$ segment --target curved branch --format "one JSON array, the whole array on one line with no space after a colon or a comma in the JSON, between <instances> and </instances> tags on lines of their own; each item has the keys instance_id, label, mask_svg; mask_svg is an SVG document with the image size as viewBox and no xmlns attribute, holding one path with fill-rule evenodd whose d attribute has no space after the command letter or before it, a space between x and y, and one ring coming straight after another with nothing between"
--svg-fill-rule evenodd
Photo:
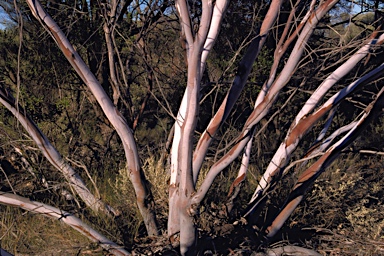
<instances>
[{"instance_id":1,"label":"curved branch","mask_svg":"<svg viewBox=\"0 0 384 256\"><path fill-rule=\"evenodd\" d=\"M218 36L224 15L229 2L229 0L217 0L214 6L212 17L207 37L205 41L201 58L201 68L200 73L203 74L205 68L206 60L208 56L210 51L213 47Z\"/></svg>"},{"instance_id":2,"label":"curved branch","mask_svg":"<svg viewBox=\"0 0 384 256\"><path fill-rule=\"evenodd\" d=\"M72 214L49 205L31 200L27 198L23 197L10 193L4 192L0 192L0 204L3 204L11 206L18 207L31 212L39 214L56 219L68 225L72 228L79 232L86 237L94 242L98 243L102 248L115 255L129 255L131 254L122 247L111 241L107 238Z\"/></svg>"},{"instance_id":3,"label":"curved branch","mask_svg":"<svg viewBox=\"0 0 384 256\"><path fill-rule=\"evenodd\" d=\"M253 111L245 123L242 133L238 136L236 145L224 156L216 163L211 168L201 186L193 197L192 202L193 205L197 205L202 201L209 189L216 176L225 168L237 158L250 139L251 138L252 130L255 126L268 112L277 97L280 90L286 85L295 69L300 59L305 47L304 47L306 43L320 19L327 13L338 0L328 0L318 7L316 11L310 16L299 37L284 68L277 79L273 84L265 97Z\"/></svg>"},{"instance_id":4,"label":"curved branch","mask_svg":"<svg viewBox=\"0 0 384 256\"><path fill-rule=\"evenodd\" d=\"M209 146L211 143L213 138L220 127L225 121L244 87L252 68L252 66L264 44L269 31L274 23L279 12L282 1L280 0L273 0L261 27L259 35L252 41L240 63L236 76L226 96L214 117L213 117L205 130L201 136L194 152L193 161L193 169L194 181L196 182L202 164ZM207 41L210 41L209 35Z\"/></svg>"},{"instance_id":5,"label":"curved branch","mask_svg":"<svg viewBox=\"0 0 384 256\"><path fill-rule=\"evenodd\" d=\"M186 1L187 0L178 0L174 2L179 16L182 32L181 30L182 38L183 41L185 39L187 46L186 45L187 55L187 59L188 59L190 51L190 47L192 47L194 41L193 36L193 29L191 23L190 15L188 5Z\"/></svg>"}]
</instances>

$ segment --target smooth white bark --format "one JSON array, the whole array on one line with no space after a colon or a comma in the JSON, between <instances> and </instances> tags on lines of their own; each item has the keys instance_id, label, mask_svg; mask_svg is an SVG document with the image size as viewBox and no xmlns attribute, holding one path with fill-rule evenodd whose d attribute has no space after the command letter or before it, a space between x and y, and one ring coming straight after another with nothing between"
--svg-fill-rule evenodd
<instances>
[{"instance_id":1,"label":"smooth white bark","mask_svg":"<svg viewBox=\"0 0 384 256\"><path fill-rule=\"evenodd\" d=\"M251 138L252 133L251 131L254 126L266 115L276 99L280 90L288 83L301 58L306 43L320 19L336 4L338 0L329 0L325 2L312 13L303 29L294 47L286 64L278 77L269 90L267 94L257 107L253 111L245 124L242 133L238 136L236 145L223 157L211 167L201 186L197 191L192 200L193 204L199 204L203 199L208 191L216 176L225 168L237 158Z\"/></svg>"},{"instance_id":2,"label":"smooth white bark","mask_svg":"<svg viewBox=\"0 0 384 256\"><path fill-rule=\"evenodd\" d=\"M203 163L205 156L214 136L215 136L218 130L225 121L236 102L245 85L254 63L258 55L266 40L266 38L271 28L275 22L281 6L281 0L273 0L265 18L262 23L259 35L252 41L240 63L237 73L227 94L221 105L216 113L201 136L194 152L193 161L193 168L194 182L196 183L200 169ZM207 40L210 40L209 35Z\"/></svg>"},{"instance_id":3,"label":"smooth white bark","mask_svg":"<svg viewBox=\"0 0 384 256\"><path fill-rule=\"evenodd\" d=\"M200 73L203 74L205 67L206 61L209 54L215 43L219 33L222 22L223 17L224 19L225 12L229 3L229 0L217 0L215 3L211 20L208 34L204 44L203 50L201 56L201 68Z\"/></svg>"},{"instance_id":4,"label":"smooth white bark","mask_svg":"<svg viewBox=\"0 0 384 256\"><path fill-rule=\"evenodd\" d=\"M285 42L285 39L288 34L288 31L291 27L292 22L294 18L297 7L301 1L296 2L295 6L293 7L291 11L280 39L278 44L275 50L273 63L271 68L270 75L267 81L263 85L255 101L254 108L261 104L275 79L277 71L278 66L280 62L281 58L289 46L293 41L296 37L303 26L309 17L310 13L313 11L314 7L315 0L313 0L310 8L307 13L307 14L291 37ZM250 159L250 152L253 142L253 138L256 131L254 130L248 143L247 143L245 152L243 153L241 165L240 169L238 173L237 177L231 186L231 192L234 186L238 186L235 184L240 184L244 180L247 173L248 168ZM235 195L230 198L232 199ZM280 7L277 8L280 9Z\"/></svg>"},{"instance_id":5,"label":"smooth white bark","mask_svg":"<svg viewBox=\"0 0 384 256\"><path fill-rule=\"evenodd\" d=\"M311 152L310 152L309 156L315 155L322 152L328 148L336 137L351 130L352 128L356 126L357 121L356 121L349 124L342 127L341 127L335 131L329 136L319 145Z\"/></svg>"},{"instance_id":6,"label":"smooth white bark","mask_svg":"<svg viewBox=\"0 0 384 256\"><path fill-rule=\"evenodd\" d=\"M366 42L363 47L362 47L354 54L343 64L339 67L329 76L322 83L311 96L307 101L295 119L295 123L298 123L302 117L306 115L316 107L320 101L325 95L329 90L335 84L346 75L364 58L369 54L371 49L376 46L377 43L384 40L384 33L377 39L371 39Z\"/></svg>"}]
</instances>

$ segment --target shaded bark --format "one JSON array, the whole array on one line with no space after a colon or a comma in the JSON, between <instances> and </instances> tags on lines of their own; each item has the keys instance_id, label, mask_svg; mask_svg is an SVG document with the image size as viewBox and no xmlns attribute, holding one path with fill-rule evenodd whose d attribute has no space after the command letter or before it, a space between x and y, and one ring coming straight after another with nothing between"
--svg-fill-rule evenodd
<instances>
[{"instance_id":1,"label":"shaded bark","mask_svg":"<svg viewBox=\"0 0 384 256\"><path fill-rule=\"evenodd\" d=\"M239 65L236 75L226 96L214 117L211 120L208 126L200 137L194 153L193 162L193 166L194 182L196 182L198 177L199 172L206 155L208 148L217 132L221 126L226 120L237 100L246 83L253 66L253 64L257 58L260 51L264 45L268 34L276 19L281 6L281 0L273 0L271 5L263 22L260 29L259 35L253 39Z\"/></svg>"}]
</instances>

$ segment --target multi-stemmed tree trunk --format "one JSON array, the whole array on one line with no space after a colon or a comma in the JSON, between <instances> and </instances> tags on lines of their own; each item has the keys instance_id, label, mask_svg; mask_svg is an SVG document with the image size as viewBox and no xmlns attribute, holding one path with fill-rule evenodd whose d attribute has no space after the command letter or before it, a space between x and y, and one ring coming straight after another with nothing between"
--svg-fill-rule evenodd
<instances>
[{"instance_id":1,"label":"multi-stemmed tree trunk","mask_svg":"<svg viewBox=\"0 0 384 256\"><path fill-rule=\"evenodd\" d=\"M242 130L227 153L209 167L209 170L198 187L197 182L201 174L201 169L212 141L228 117L247 81L255 62L276 22L283 5L282 0L272 0L264 18L256 35L250 43L238 65L237 70L230 87L220 106L202 134L197 140L195 134L197 121L200 114L201 85L206 66L207 59L216 42L229 1L225 0L202 0L201 15L198 20L193 20L189 1L177 0L175 4L181 29L181 40L185 45L187 68L187 78L185 92L176 116L170 162L169 207L167 234L172 242L179 243L181 255L194 255L197 234L195 220L198 216L200 205L214 182L215 177L239 157L243 153L241 168L231 187L227 204L229 212L245 178L251 155L252 140L257 133L256 126L269 112L279 95L300 66L309 41L319 23L338 1L334 0L292 3L292 8L281 33L277 33L277 45L269 75L255 101L254 109L246 120ZM317 141L318 153L322 154L317 161L299 176L297 182L277 216L269 216L270 225L266 229L264 235L269 238L276 234L286 220L302 199L305 192L317 177L335 160L342 150L358 136L364 128L383 108L383 85L359 120L339 129L339 133L348 132L343 138L332 144L333 137L321 144L337 106L356 89L377 79L384 73L384 68L382 64L337 92L324 103L321 101L333 86L352 71L354 67L384 42L384 34L378 29L356 52L349 57L322 82L303 106L289 128L286 136L268 166L256 189L244 216L248 217L262 206L262 200L272 187L289 169L288 164L301 139L325 116L331 112L322 132ZM126 157L126 170L134 187L137 203L149 236L159 235L153 198L141 166L136 142L132 131L116 106L121 96L117 70L113 31L119 16L123 16L128 3L111 1L109 11L105 13L103 28L108 56L110 79L113 97L112 101L56 23L44 9L38 0L27 0L28 5L36 19L44 26L79 76L89 89L121 139ZM85 184L68 163L64 162L58 152L2 85L0 96L1 103L11 111L31 136L44 155L66 178L82 200L95 211L113 212L113 209L94 197ZM0 202L58 218L62 215L71 216L69 225L86 234L91 234L90 238L99 242L113 254L129 254L69 214L36 202L29 202L24 198L6 193L0 193ZM311 148L305 157L314 152L315 148ZM300 86L305 87L305 78Z\"/></svg>"}]
</instances>

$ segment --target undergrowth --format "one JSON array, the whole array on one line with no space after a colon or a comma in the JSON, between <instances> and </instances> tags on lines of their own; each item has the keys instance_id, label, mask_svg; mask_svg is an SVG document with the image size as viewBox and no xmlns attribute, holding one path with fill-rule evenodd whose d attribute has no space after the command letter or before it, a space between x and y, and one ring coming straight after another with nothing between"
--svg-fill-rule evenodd
<instances>
[{"instance_id":1,"label":"undergrowth","mask_svg":"<svg viewBox=\"0 0 384 256\"><path fill-rule=\"evenodd\" d=\"M333 254L352 255L376 255L384 253L384 222L382 216L384 209L382 202L384 181L384 157L380 156L344 154L316 181L304 200L285 224L280 233L270 246L274 246L274 242L299 245L314 249L325 255ZM72 229L56 220L49 219L14 208L1 206L0 232L1 247L18 254L53 255L71 255L89 253L93 255L102 254L98 247ZM120 217L112 218L100 215L96 217L85 209L78 210L78 216L85 216L95 228L114 241L129 248L145 234L141 218L136 206L134 192L126 170L122 168L116 176L111 175L109 179L97 181L101 196L121 213ZM200 232L212 236L229 236L223 228L233 220L225 212L223 205L230 185L237 173L236 167L232 167L217 178L204 203L198 224ZM162 233L166 235L166 226L168 203L168 191L169 175L164 167L158 164L155 157L151 156L144 162L143 167L149 181L155 199L157 215ZM235 218L239 217L243 210L260 174L257 167L252 165L248 174L248 178L236 204ZM276 211L295 182L293 174L282 181L270 196L281 198L272 205L267 203L267 209L260 216L260 221L267 212ZM203 175L209 169L203 168Z\"/></svg>"},{"instance_id":2,"label":"undergrowth","mask_svg":"<svg viewBox=\"0 0 384 256\"><path fill-rule=\"evenodd\" d=\"M7 206L0 206L0 246L13 253L19 255L77 255L80 251L85 252L97 252L98 246L92 243L86 238L76 231L64 224L56 220L46 218L46 217L26 212L20 209Z\"/></svg>"},{"instance_id":3,"label":"undergrowth","mask_svg":"<svg viewBox=\"0 0 384 256\"><path fill-rule=\"evenodd\" d=\"M354 156L351 154L346 154L336 161L334 165L325 172L314 185L312 190L308 194L306 199L296 210L286 225L291 228L312 230L322 235L318 235L311 243L320 250L324 251L325 254L342 252L342 255L379 255L384 253L384 222L383 218L384 206L382 202L384 185L384 157L378 156L366 156L368 155Z\"/></svg>"}]
</instances>

